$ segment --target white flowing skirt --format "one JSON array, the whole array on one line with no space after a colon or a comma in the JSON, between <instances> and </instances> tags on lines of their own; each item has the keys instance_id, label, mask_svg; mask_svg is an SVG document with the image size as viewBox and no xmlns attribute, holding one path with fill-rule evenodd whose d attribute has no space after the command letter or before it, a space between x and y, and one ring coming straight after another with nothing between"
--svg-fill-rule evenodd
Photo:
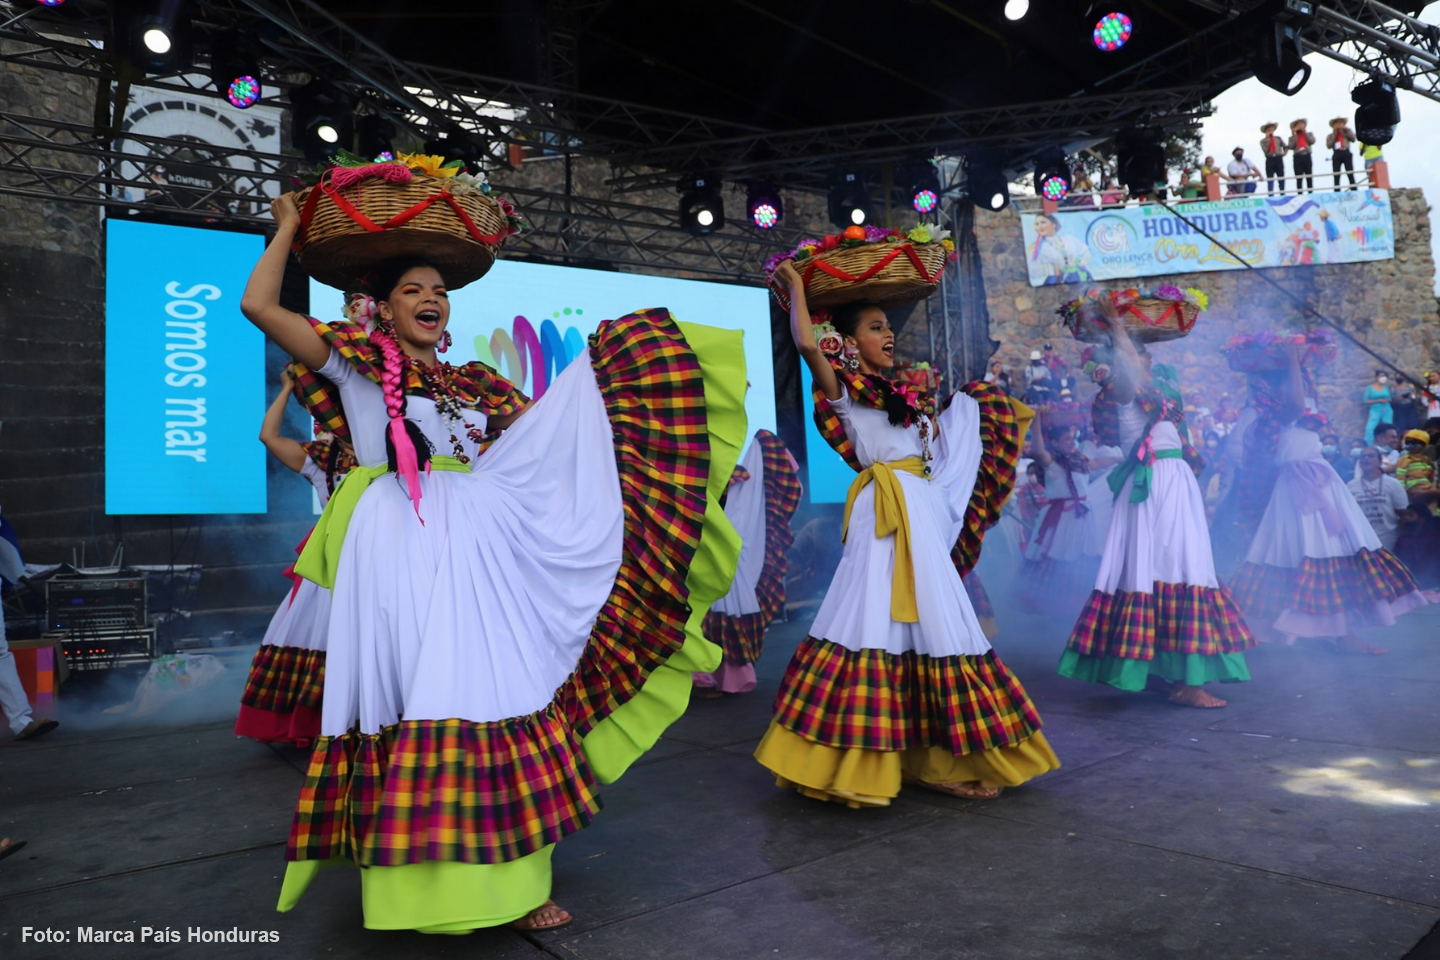
<instances>
[{"instance_id":1,"label":"white flowing skirt","mask_svg":"<svg viewBox=\"0 0 1440 960\"><path fill-rule=\"evenodd\" d=\"M1037 521L1036 532L1025 552L1025 559L1035 561L1048 559L1059 562L1071 562L1087 557L1099 556L1102 551L1095 548L1094 544L1099 538L1095 532L1096 526L1095 511L1091 501L1083 499L1077 503L1073 501L1051 501L1041 512ZM1042 542L1038 532L1044 528L1048 513L1061 510L1058 521ZM1086 511L1082 514L1078 511L1082 508Z\"/></svg>"},{"instance_id":2,"label":"white flowing skirt","mask_svg":"<svg viewBox=\"0 0 1440 960\"><path fill-rule=\"evenodd\" d=\"M611 428L588 356L582 354L466 473L437 471L421 478L423 526L395 476L377 478L360 498L346 534L331 604L322 735L341 736L358 723L360 733L373 733L400 721L460 719L482 723L526 715L544 708L577 665L600 609L614 585L622 555L623 513Z\"/></svg>"},{"instance_id":3,"label":"white flowing skirt","mask_svg":"<svg viewBox=\"0 0 1440 960\"><path fill-rule=\"evenodd\" d=\"M1115 502L1115 496L1108 483L1108 476L1117 467L1112 466L1094 475L1089 483L1087 496L1094 518L1086 531L1089 537L1084 553L1097 556L1103 555Z\"/></svg>"},{"instance_id":4,"label":"white flowing skirt","mask_svg":"<svg viewBox=\"0 0 1440 960\"><path fill-rule=\"evenodd\" d=\"M875 537L874 484L869 485L857 496L850 518L848 538L838 567L810 630L810 635L856 651L875 647L893 655L910 651L934 657L983 655L991 650L950 555L961 529L980 461L979 408L973 398L957 395L939 419L930 480L907 473L897 473L904 495L910 530L918 623L904 623L891 620L891 597L895 555L895 537Z\"/></svg>"},{"instance_id":5,"label":"white flowing skirt","mask_svg":"<svg viewBox=\"0 0 1440 960\"><path fill-rule=\"evenodd\" d=\"M326 651L331 602L330 591L309 580L302 580L297 590L288 591L272 618L261 644L321 651Z\"/></svg>"},{"instance_id":6,"label":"white flowing skirt","mask_svg":"<svg viewBox=\"0 0 1440 960\"><path fill-rule=\"evenodd\" d=\"M1095 589L1108 593L1129 592L1152 593L1156 582L1218 588L1203 498L1193 472L1183 459L1161 459L1154 462L1149 497L1140 503L1129 502L1134 477L1127 480L1115 500Z\"/></svg>"},{"instance_id":7,"label":"white flowing skirt","mask_svg":"<svg viewBox=\"0 0 1440 960\"><path fill-rule=\"evenodd\" d=\"M1314 480L1293 462L1280 465L1273 493L1246 557L1247 562L1285 568L1299 567L1305 558L1319 559L1351 556L1363 549L1377 551L1381 549L1380 541L1352 495L1329 464L1324 465L1326 472L1316 471L1330 480L1317 490ZM1300 505L1317 492L1331 505L1344 522L1344 529L1333 533L1326 526L1321 511L1304 512Z\"/></svg>"}]
</instances>

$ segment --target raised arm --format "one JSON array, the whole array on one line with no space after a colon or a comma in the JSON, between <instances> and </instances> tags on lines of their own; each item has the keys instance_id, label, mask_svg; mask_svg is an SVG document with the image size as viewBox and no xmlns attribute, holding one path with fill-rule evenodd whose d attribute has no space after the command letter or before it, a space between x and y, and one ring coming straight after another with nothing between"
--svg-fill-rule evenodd
<instances>
[{"instance_id":1,"label":"raised arm","mask_svg":"<svg viewBox=\"0 0 1440 960\"><path fill-rule=\"evenodd\" d=\"M1305 397L1303 376L1299 362L1299 350L1295 344L1283 344L1281 348L1286 358L1288 366L1288 374L1279 414L1282 422L1289 423L1299 418L1305 411Z\"/></svg>"},{"instance_id":2,"label":"raised arm","mask_svg":"<svg viewBox=\"0 0 1440 960\"><path fill-rule=\"evenodd\" d=\"M277 232L253 270L241 302L241 310L245 317L296 359L312 369L319 369L329 359L330 349L304 316L280 306L280 292L288 255L300 223L299 213L291 196L284 194L272 202L272 213L278 224Z\"/></svg>"},{"instance_id":3,"label":"raised arm","mask_svg":"<svg viewBox=\"0 0 1440 960\"><path fill-rule=\"evenodd\" d=\"M272 456L289 469L297 473L302 470L307 455L303 447L298 441L281 435L280 430L286 406L293 388L293 381L287 368L281 375L281 389L267 410L262 422L259 438Z\"/></svg>"},{"instance_id":4,"label":"raised arm","mask_svg":"<svg viewBox=\"0 0 1440 960\"><path fill-rule=\"evenodd\" d=\"M1110 331L1113 348L1113 377L1110 387L1110 399L1121 405L1130 403L1141 388L1150 385L1150 376L1142 361L1116 308L1106 296L1099 300L1101 312Z\"/></svg>"},{"instance_id":5,"label":"raised arm","mask_svg":"<svg viewBox=\"0 0 1440 960\"><path fill-rule=\"evenodd\" d=\"M776 278L787 287L791 303L790 317L792 338L802 358L810 370L815 383L827 400L838 400L842 395L842 389L833 367L821 351L816 340L805 294L804 283L791 260L780 262L775 271Z\"/></svg>"},{"instance_id":6,"label":"raised arm","mask_svg":"<svg viewBox=\"0 0 1440 960\"><path fill-rule=\"evenodd\" d=\"M1032 439L1033 459L1047 469L1054 460L1045 445L1044 437L1043 413L1040 414L1029 435Z\"/></svg>"}]
</instances>

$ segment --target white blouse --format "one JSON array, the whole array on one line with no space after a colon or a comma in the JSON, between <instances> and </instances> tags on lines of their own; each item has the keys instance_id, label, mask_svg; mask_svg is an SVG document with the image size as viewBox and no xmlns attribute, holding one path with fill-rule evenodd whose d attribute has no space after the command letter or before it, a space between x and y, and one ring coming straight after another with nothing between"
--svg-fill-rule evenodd
<instances>
[{"instance_id":1,"label":"white blouse","mask_svg":"<svg viewBox=\"0 0 1440 960\"><path fill-rule=\"evenodd\" d=\"M387 463L385 436L389 423L382 386L356 371L333 346L329 358L317 373L336 385L339 390L357 461L362 467ZM453 455L454 443L449 439L451 433L431 398L414 395L407 397L406 418L415 421L432 444L436 455ZM473 460L478 454L478 445L469 439L464 423L470 423L484 432L488 416L475 410L457 426L456 436L460 439L465 454Z\"/></svg>"}]
</instances>

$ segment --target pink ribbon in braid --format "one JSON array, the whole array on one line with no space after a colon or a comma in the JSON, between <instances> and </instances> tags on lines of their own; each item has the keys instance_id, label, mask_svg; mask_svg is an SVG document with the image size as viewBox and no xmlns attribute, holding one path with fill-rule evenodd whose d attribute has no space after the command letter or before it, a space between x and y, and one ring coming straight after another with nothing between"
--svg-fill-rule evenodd
<instances>
[{"instance_id":1,"label":"pink ribbon in braid","mask_svg":"<svg viewBox=\"0 0 1440 960\"><path fill-rule=\"evenodd\" d=\"M384 359L381 381L389 419L389 433L396 455L397 474L403 479L418 518L425 524L418 507L422 496L419 478L418 457L405 425L404 414L404 357L394 338L377 329L371 336L381 349Z\"/></svg>"}]
</instances>

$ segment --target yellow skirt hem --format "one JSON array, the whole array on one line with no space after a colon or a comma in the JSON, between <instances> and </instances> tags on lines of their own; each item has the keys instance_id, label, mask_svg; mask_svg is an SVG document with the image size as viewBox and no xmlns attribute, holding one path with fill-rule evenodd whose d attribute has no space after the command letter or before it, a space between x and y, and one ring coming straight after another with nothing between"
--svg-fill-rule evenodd
<instances>
[{"instance_id":1,"label":"yellow skirt hem","mask_svg":"<svg viewBox=\"0 0 1440 960\"><path fill-rule=\"evenodd\" d=\"M794 789L808 797L842 803L853 808L888 806L906 780L938 784L977 782L987 787L1014 787L1060 766L1060 762L1040 731L1017 745L956 756L939 746L912 747L899 752L831 747L809 741L773 721L754 754L757 760L776 775L778 786Z\"/></svg>"}]
</instances>

